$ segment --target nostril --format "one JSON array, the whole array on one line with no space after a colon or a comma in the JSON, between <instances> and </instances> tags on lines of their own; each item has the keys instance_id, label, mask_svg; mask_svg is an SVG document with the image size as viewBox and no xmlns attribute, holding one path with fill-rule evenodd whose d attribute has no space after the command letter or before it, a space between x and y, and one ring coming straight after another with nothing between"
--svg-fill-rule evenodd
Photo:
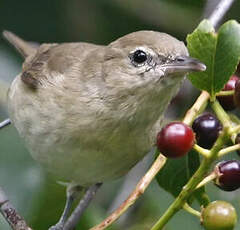
<instances>
[{"instance_id":1,"label":"nostril","mask_svg":"<svg viewBox=\"0 0 240 230\"><path fill-rule=\"evenodd\" d=\"M182 57L178 57L177 56L176 61L180 62L184 62L186 60Z\"/></svg>"}]
</instances>

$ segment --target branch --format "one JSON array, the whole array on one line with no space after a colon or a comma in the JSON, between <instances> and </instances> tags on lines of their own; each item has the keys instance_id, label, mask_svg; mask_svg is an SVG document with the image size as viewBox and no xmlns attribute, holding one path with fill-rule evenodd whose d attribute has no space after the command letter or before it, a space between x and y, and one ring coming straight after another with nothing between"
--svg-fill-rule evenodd
<instances>
[{"instance_id":1,"label":"branch","mask_svg":"<svg viewBox=\"0 0 240 230\"><path fill-rule=\"evenodd\" d=\"M4 192L0 186L0 211L3 216L9 224L13 230L32 230L27 224L23 218L19 215L15 208L10 202Z\"/></svg>"},{"instance_id":2,"label":"branch","mask_svg":"<svg viewBox=\"0 0 240 230\"><path fill-rule=\"evenodd\" d=\"M183 123L184 123L190 126L192 125L192 123L194 120L198 115L200 113L205 110L206 107L209 99L210 98L209 94L205 91L202 91L202 92L193 105L186 113L185 118L184 116Z\"/></svg>"},{"instance_id":3,"label":"branch","mask_svg":"<svg viewBox=\"0 0 240 230\"><path fill-rule=\"evenodd\" d=\"M212 24L214 27L217 27L220 22L223 18L224 16L231 6L233 4L234 0L221 0L212 13L209 18L209 22L210 20Z\"/></svg>"},{"instance_id":4,"label":"branch","mask_svg":"<svg viewBox=\"0 0 240 230\"><path fill-rule=\"evenodd\" d=\"M0 129L4 128L6 126L11 124L11 123L10 119L7 119L1 122L0 123Z\"/></svg>"},{"instance_id":5,"label":"branch","mask_svg":"<svg viewBox=\"0 0 240 230\"><path fill-rule=\"evenodd\" d=\"M142 178L133 191L125 201L108 217L104 220L98 225L90 229L91 230L102 230L109 226L110 225L120 217L130 206L134 204L136 200L140 197L159 171L164 165L166 161L166 159L163 155L159 154L158 158L155 161L151 167L148 171Z\"/></svg>"},{"instance_id":6,"label":"branch","mask_svg":"<svg viewBox=\"0 0 240 230\"><path fill-rule=\"evenodd\" d=\"M77 224L81 216L91 201L94 197L98 189L101 187L102 183L98 183L90 187L89 188L86 192L83 197L80 201L78 205L73 212L69 218L64 226L64 230L73 230Z\"/></svg>"}]
</instances>

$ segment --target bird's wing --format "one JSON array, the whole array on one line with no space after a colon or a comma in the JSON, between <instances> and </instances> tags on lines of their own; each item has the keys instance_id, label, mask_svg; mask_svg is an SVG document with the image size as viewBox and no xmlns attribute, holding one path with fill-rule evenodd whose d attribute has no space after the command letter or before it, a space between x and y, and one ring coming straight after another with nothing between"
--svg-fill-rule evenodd
<instances>
[{"instance_id":1,"label":"bird's wing","mask_svg":"<svg viewBox=\"0 0 240 230\"><path fill-rule=\"evenodd\" d=\"M88 54L93 50L98 48L99 46L87 43L64 43L60 44L42 44L38 49L35 55L28 57L25 61L23 65L23 69L21 77L22 81L30 87L36 89L47 80L48 81L54 80L53 77L58 77L61 75L68 76L71 71L73 72L81 69L81 66Z\"/></svg>"}]
</instances>

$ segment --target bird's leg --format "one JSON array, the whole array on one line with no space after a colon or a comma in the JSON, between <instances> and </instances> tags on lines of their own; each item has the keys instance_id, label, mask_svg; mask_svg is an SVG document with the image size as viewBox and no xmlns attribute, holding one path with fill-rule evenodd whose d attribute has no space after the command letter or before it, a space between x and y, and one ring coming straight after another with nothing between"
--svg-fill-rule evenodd
<instances>
[{"instance_id":1,"label":"bird's leg","mask_svg":"<svg viewBox=\"0 0 240 230\"><path fill-rule=\"evenodd\" d=\"M10 119L7 119L1 122L0 123L0 129L6 127L6 126L11 124L11 123Z\"/></svg>"},{"instance_id":2,"label":"bird's leg","mask_svg":"<svg viewBox=\"0 0 240 230\"><path fill-rule=\"evenodd\" d=\"M68 219L65 225L64 226L64 230L73 230L74 228L77 224L81 216L91 201L94 197L98 189L101 187L102 183L97 183L97 184L90 186L87 190L83 197L80 201L79 203L71 215Z\"/></svg>"},{"instance_id":3,"label":"bird's leg","mask_svg":"<svg viewBox=\"0 0 240 230\"><path fill-rule=\"evenodd\" d=\"M64 225L67 219L73 203L74 201L82 190L83 188L83 187L75 185L69 185L67 189L67 195L66 202L63 213L62 214L57 224L49 228L49 230L63 230Z\"/></svg>"}]
</instances>

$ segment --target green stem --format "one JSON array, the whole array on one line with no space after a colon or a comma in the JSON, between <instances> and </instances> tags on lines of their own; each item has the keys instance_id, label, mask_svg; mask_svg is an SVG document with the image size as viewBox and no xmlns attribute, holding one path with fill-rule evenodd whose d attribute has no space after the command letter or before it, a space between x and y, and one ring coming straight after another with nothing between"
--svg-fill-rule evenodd
<instances>
[{"instance_id":1,"label":"green stem","mask_svg":"<svg viewBox=\"0 0 240 230\"><path fill-rule=\"evenodd\" d=\"M228 128L228 130L231 126L231 120L227 113L225 111L216 99L214 102L211 102L211 106L214 111L223 125L223 126Z\"/></svg>"},{"instance_id":2,"label":"green stem","mask_svg":"<svg viewBox=\"0 0 240 230\"><path fill-rule=\"evenodd\" d=\"M211 106L214 111L224 127L227 129L227 132L230 137L232 142L235 143L236 133L232 133L232 123L231 119L224 109L222 107L218 101L216 99L215 101L211 103Z\"/></svg>"},{"instance_id":3,"label":"green stem","mask_svg":"<svg viewBox=\"0 0 240 230\"><path fill-rule=\"evenodd\" d=\"M204 186L215 179L217 176L214 170L213 172L206 177L197 185L196 189L200 188L200 187Z\"/></svg>"},{"instance_id":4,"label":"green stem","mask_svg":"<svg viewBox=\"0 0 240 230\"><path fill-rule=\"evenodd\" d=\"M207 158L209 156L210 152L208 149L203 148L200 146L196 144L193 146L194 149L203 156Z\"/></svg>"},{"instance_id":5,"label":"green stem","mask_svg":"<svg viewBox=\"0 0 240 230\"><path fill-rule=\"evenodd\" d=\"M231 135L232 135L240 132L240 125L238 125L236 126L232 128L231 127L230 134Z\"/></svg>"},{"instance_id":6,"label":"green stem","mask_svg":"<svg viewBox=\"0 0 240 230\"><path fill-rule=\"evenodd\" d=\"M187 204L189 203L185 203L183 206L183 209L189 213L199 218L201 217L201 213L198 211L192 208L192 207Z\"/></svg>"},{"instance_id":7,"label":"green stem","mask_svg":"<svg viewBox=\"0 0 240 230\"><path fill-rule=\"evenodd\" d=\"M185 203L197 186L202 180L209 169L212 163L217 159L217 155L223 145L226 141L227 135L226 128L224 128L223 132L222 132L214 145L210 151L210 154L208 158L204 158L199 168L184 187L178 196L175 200L170 206L164 214L151 229L152 230L161 230L173 215L182 208Z\"/></svg>"},{"instance_id":8,"label":"green stem","mask_svg":"<svg viewBox=\"0 0 240 230\"><path fill-rule=\"evenodd\" d=\"M216 96L232 96L234 94L234 90L229 90L225 91L221 91L218 93L216 93Z\"/></svg>"},{"instance_id":9,"label":"green stem","mask_svg":"<svg viewBox=\"0 0 240 230\"><path fill-rule=\"evenodd\" d=\"M219 151L218 155L218 159L219 158L229 153L240 149L240 144L235 144L237 145L233 145L229 147L227 147Z\"/></svg>"}]
</instances>

